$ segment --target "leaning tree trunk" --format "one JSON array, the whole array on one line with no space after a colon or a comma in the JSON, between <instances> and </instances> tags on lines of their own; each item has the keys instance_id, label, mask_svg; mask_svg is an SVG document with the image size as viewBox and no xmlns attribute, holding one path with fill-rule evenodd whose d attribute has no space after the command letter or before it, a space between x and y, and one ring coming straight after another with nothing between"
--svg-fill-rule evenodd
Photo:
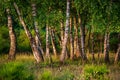
<instances>
[{"instance_id":1,"label":"leaning tree trunk","mask_svg":"<svg viewBox=\"0 0 120 80\"><path fill-rule=\"evenodd\" d=\"M115 58L115 62L116 64L119 60L120 62L120 32L118 35L119 42L117 52Z\"/></svg>"},{"instance_id":2,"label":"leaning tree trunk","mask_svg":"<svg viewBox=\"0 0 120 80\"><path fill-rule=\"evenodd\" d=\"M60 62L64 62L64 60L66 56L66 46L67 48L66 44L67 46L68 34L69 28L69 24L70 10L70 0L67 0L67 4L66 15L66 22L65 33L64 38L62 44L62 50L60 58Z\"/></svg>"},{"instance_id":3,"label":"leaning tree trunk","mask_svg":"<svg viewBox=\"0 0 120 80\"><path fill-rule=\"evenodd\" d=\"M74 58L74 50L73 41L72 28L72 18L70 18L70 59L73 60Z\"/></svg>"},{"instance_id":4,"label":"leaning tree trunk","mask_svg":"<svg viewBox=\"0 0 120 80\"><path fill-rule=\"evenodd\" d=\"M34 56L37 62L38 63L42 61L44 61L42 53L41 54L38 50L38 46L37 48L35 40L33 37L26 25L22 17L18 7L16 3L14 3L14 6L18 14L19 18L20 21L23 27L28 38L30 42L31 48Z\"/></svg>"},{"instance_id":5,"label":"leaning tree trunk","mask_svg":"<svg viewBox=\"0 0 120 80\"><path fill-rule=\"evenodd\" d=\"M37 14L36 9L36 4L34 3L32 3L31 7L32 5L32 13L34 24L35 34L35 38L36 44L39 50L43 55L44 53L44 52L42 48L40 38L38 25L38 21L36 19Z\"/></svg>"},{"instance_id":6,"label":"leaning tree trunk","mask_svg":"<svg viewBox=\"0 0 120 80\"><path fill-rule=\"evenodd\" d=\"M81 41L81 55L83 60L87 60L87 57L85 51L85 26L83 26L83 25L79 14L78 18L79 18L80 29Z\"/></svg>"},{"instance_id":7,"label":"leaning tree trunk","mask_svg":"<svg viewBox=\"0 0 120 80\"><path fill-rule=\"evenodd\" d=\"M109 36L110 34L106 32L104 39L104 59L107 64L109 61Z\"/></svg>"},{"instance_id":8,"label":"leaning tree trunk","mask_svg":"<svg viewBox=\"0 0 120 80\"><path fill-rule=\"evenodd\" d=\"M15 59L16 49L16 38L15 33L13 29L13 27L12 16L10 14L10 9L7 9L6 12L7 12L8 22L8 26L10 39L10 48L9 52L8 59L11 60Z\"/></svg>"},{"instance_id":9,"label":"leaning tree trunk","mask_svg":"<svg viewBox=\"0 0 120 80\"><path fill-rule=\"evenodd\" d=\"M50 33L52 46L55 58L57 58L57 53L55 45L55 37L54 32L52 28L50 28Z\"/></svg>"},{"instance_id":10,"label":"leaning tree trunk","mask_svg":"<svg viewBox=\"0 0 120 80\"><path fill-rule=\"evenodd\" d=\"M115 62L116 64L119 60L120 62L120 43L118 46L117 52L115 58Z\"/></svg>"}]
</instances>

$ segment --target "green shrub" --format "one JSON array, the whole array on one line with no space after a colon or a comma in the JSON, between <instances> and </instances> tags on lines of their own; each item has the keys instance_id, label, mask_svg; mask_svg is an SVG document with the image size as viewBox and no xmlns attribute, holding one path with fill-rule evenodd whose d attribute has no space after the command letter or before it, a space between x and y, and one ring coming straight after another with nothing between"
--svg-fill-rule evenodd
<instances>
[{"instance_id":1,"label":"green shrub","mask_svg":"<svg viewBox=\"0 0 120 80\"><path fill-rule=\"evenodd\" d=\"M6 63L1 66L0 67L0 80L33 80L33 76L30 71L26 68L25 69L25 64L24 64L20 62L9 62L7 63Z\"/></svg>"},{"instance_id":2,"label":"green shrub","mask_svg":"<svg viewBox=\"0 0 120 80\"><path fill-rule=\"evenodd\" d=\"M105 65L85 65L84 68L84 76L85 80L88 80L92 78L92 79L96 79L101 80L105 79L105 76L108 72L109 74L109 71Z\"/></svg>"},{"instance_id":3,"label":"green shrub","mask_svg":"<svg viewBox=\"0 0 120 80\"><path fill-rule=\"evenodd\" d=\"M45 71L41 74L40 79L41 80L53 80L52 72L49 70L43 70Z\"/></svg>"}]
</instances>

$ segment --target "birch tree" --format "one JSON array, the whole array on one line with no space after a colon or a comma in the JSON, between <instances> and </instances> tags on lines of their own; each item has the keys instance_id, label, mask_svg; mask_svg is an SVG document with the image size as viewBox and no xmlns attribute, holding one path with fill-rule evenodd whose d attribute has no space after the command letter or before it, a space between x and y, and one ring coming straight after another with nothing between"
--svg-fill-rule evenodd
<instances>
[{"instance_id":1,"label":"birch tree","mask_svg":"<svg viewBox=\"0 0 120 80\"><path fill-rule=\"evenodd\" d=\"M10 13L10 9L8 8L6 9L8 21L8 26L10 39L10 48L9 52L8 59L12 60L15 59L16 49L16 38L15 33L13 27L13 22L12 17Z\"/></svg>"},{"instance_id":2,"label":"birch tree","mask_svg":"<svg viewBox=\"0 0 120 80\"><path fill-rule=\"evenodd\" d=\"M27 27L22 17L18 7L16 3L14 3L14 6L16 10L20 21L24 29L26 34L30 41L30 43L35 60L36 58L37 63L38 63L44 60L43 57L42 53L39 53L38 48L36 45L35 39L33 37L31 33Z\"/></svg>"},{"instance_id":3,"label":"birch tree","mask_svg":"<svg viewBox=\"0 0 120 80\"><path fill-rule=\"evenodd\" d=\"M69 28L69 24L70 10L70 0L67 0L67 4L66 13L66 24L65 29L64 38L62 44L62 49L60 58L60 62L64 62L66 54L66 46L67 48L66 44L67 46L68 34Z\"/></svg>"}]
</instances>

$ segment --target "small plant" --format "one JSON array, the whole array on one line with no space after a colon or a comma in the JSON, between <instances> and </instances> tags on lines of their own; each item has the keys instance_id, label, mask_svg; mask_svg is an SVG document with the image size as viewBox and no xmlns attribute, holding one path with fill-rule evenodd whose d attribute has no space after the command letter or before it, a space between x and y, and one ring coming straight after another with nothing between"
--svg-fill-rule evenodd
<instances>
[{"instance_id":1,"label":"small plant","mask_svg":"<svg viewBox=\"0 0 120 80\"><path fill-rule=\"evenodd\" d=\"M84 70L84 76L85 80L96 79L101 80L105 79L105 76L108 72L109 74L109 71L105 65L99 65L101 66L97 65L85 65Z\"/></svg>"}]
</instances>

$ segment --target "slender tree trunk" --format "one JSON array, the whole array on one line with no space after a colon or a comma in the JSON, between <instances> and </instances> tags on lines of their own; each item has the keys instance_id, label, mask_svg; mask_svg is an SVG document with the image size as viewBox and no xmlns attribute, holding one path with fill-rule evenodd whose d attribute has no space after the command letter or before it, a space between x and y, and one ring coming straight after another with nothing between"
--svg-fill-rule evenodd
<instances>
[{"instance_id":1,"label":"slender tree trunk","mask_svg":"<svg viewBox=\"0 0 120 80\"><path fill-rule=\"evenodd\" d=\"M110 34L106 32L104 39L104 59L107 64L109 61L109 36Z\"/></svg>"},{"instance_id":2,"label":"slender tree trunk","mask_svg":"<svg viewBox=\"0 0 120 80\"><path fill-rule=\"evenodd\" d=\"M85 51L85 28L84 27L86 26L83 26L81 20L80 16L79 14L79 18L80 28L81 40L81 55L83 59L83 60L87 60L86 54Z\"/></svg>"},{"instance_id":3,"label":"slender tree trunk","mask_svg":"<svg viewBox=\"0 0 120 80\"><path fill-rule=\"evenodd\" d=\"M64 36L65 32L64 27L64 23L62 19L60 23L61 29L61 39L60 43L61 49L64 41ZM66 45L66 57L64 58L68 58L68 50Z\"/></svg>"},{"instance_id":4,"label":"slender tree trunk","mask_svg":"<svg viewBox=\"0 0 120 80\"><path fill-rule=\"evenodd\" d=\"M61 29L61 43L60 44L62 49L62 44L64 37L64 23L62 19L60 23Z\"/></svg>"},{"instance_id":5,"label":"slender tree trunk","mask_svg":"<svg viewBox=\"0 0 120 80\"><path fill-rule=\"evenodd\" d=\"M44 53L44 52L42 48L40 38L38 25L38 21L36 19L37 14L36 11L36 4L34 3L32 3L31 7L32 5L32 13L34 24L35 34L35 38L36 44L39 50L43 55Z\"/></svg>"},{"instance_id":6,"label":"slender tree trunk","mask_svg":"<svg viewBox=\"0 0 120 80\"><path fill-rule=\"evenodd\" d=\"M76 55L76 57L80 57L80 52L79 47L80 49L78 42L79 44L78 40L79 42L78 37L78 28L77 21L75 20L77 20L75 16L74 19L74 31L75 29L74 33L75 31L74 36L74 55Z\"/></svg>"},{"instance_id":7,"label":"slender tree trunk","mask_svg":"<svg viewBox=\"0 0 120 80\"><path fill-rule=\"evenodd\" d=\"M19 18L20 21L24 29L27 36L30 41L30 43L35 60L36 58L37 63L38 63L44 60L42 54L43 53L39 53L38 48L36 45L35 39L32 37L32 35L26 25L22 17L18 7L16 3L14 3L14 6L18 14Z\"/></svg>"},{"instance_id":8,"label":"slender tree trunk","mask_svg":"<svg viewBox=\"0 0 120 80\"><path fill-rule=\"evenodd\" d=\"M75 17L73 18L74 24L74 55L76 55L77 51L77 29L76 18Z\"/></svg>"},{"instance_id":9,"label":"slender tree trunk","mask_svg":"<svg viewBox=\"0 0 120 80\"><path fill-rule=\"evenodd\" d=\"M96 60L95 59L94 54L94 33L92 33L92 61Z\"/></svg>"},{"instance_id":10,"label":"slender tree trunk","mask_svg":"<svg viewBox=\"0 0 120 80\"><path fill-rule=\"evenodd\" d=\"M72 28L72 18L70 18L70 59L73 60L74 58L74 50L73 41Z\"/></svg>"},{"instance_id":11,"label":"slender tree trunk","mask_svg":"<svg viewBox=\"0 0 120 80\"><path fill-rule=\"evenodd\" d=\"M62 46L62 50L60 58L60 62L64 62L64 61L66 54L66 46L67 48L66 44L67 46L68 34L69 28L69 24L70 10L70 0L67 0L67 4L66 15L66 22L65 33L63 42Z\"/></svg>"},{"instance_id":12,"label":"slender tree trunk","mask_svg":"<svg viewBox=\"0 0 120 80\"><path fill-rule=\"evenodd\" d=\"M103 42L102 37L104 37L100 34L99 33L98 40L99 38L98 45L98 56L97 54L98 60L98 64L100 61L100 57L102 53L102 48Z\"/></svg>"},{"instance_id":13,"label":"slender tree trunk","mask_svg":"<svg viewBox=\"0 0 120 80\"><path fill-rule=\"evenodd\" d=\"M91 32L91 25L90 28L88 36L88 40L87 49L88 47L87 53L90 53L90 46L91 48L90 42L91 38L90 40Z\"/></svg>"},{"instance_id":14,"label":"slender tree trunk","mask_svg":"<svg viewBox=\"0 0 120 80\"><path fill-rule=\"evenodd\" d=\"M55 58L57 58L57 53L55 45L55 37L54 32L52 28L50 28L50 33L52 46Z\"/></svg>"},{"instance_id":15,"label":"slender tree trunk","mask_svg":"<svg viewBox=\"0 0 120 80\"><path fill-rule=\"evenodd\" d=\"M49 51L50 46L49 37L49 27L47 23L46 28L46 60L49 59L49 63L52 63L52 59Z\"/></svg>"},{"instance_id":16,"label":"slender tree trunk","mask_svg":"<svg viewBox=\"0 0 120 80\"><path fill-rule=\"evenodd\" d=\"M102 35L101 34L100 46L100 52L99 56L100 55L101 58L101 56L100 53L101 54L103 53L103 48L104 38L103 40L104 36Z\"/></svg>"},{"instance_id":17,"label":"slender tree trunk","mask_svg":"<svg viewBox=\"0 0 120 80\"><path fill-rule=\"evenodd\" d=\"M116 64L119 60L120 62L120 32L118 35L119 42L117 52L115 58L115 62Z\"/></svg>"},{"instance_id":18,"label":"slender tree trunk","mask_svg":"<svg viewBox=\"0 0 120 80\"><path fill-rule=\"evenodd\" d=\"M115 58L115 62L116 64L119 60L120 62L120 43L118 46L117 52Z\"/></svg>"},{"instance_id":19,"label":"slender tree trunk","mask_svg":"<svg viewBox=\"0 0 120 80\"><path fill-rule=\"evenodd\" d=\"M8 26L10 39L10 48L9 52L8 59L11 60L15 59L16 49L16 38L15 33L13 29L13 27L12 16L10 14L10 9L7 9L6 12L7 12L8 22Z\"/></svg>"}]
</instances>

